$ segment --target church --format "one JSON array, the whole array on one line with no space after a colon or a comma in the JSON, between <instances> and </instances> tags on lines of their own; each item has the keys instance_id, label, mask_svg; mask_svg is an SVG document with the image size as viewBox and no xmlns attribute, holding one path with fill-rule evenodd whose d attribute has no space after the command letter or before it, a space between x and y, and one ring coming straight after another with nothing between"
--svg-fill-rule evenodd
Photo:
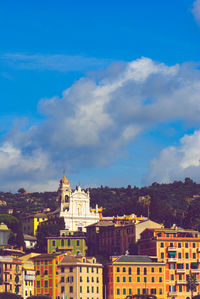
<instances>
[{"instance_id":1,"label":"church","mask_svg":"<svg viewBox=\"0 0 200 299\"><path fill-rule=\"evenodd\" d=\"M58 194L60 202L60 212L59 216L64 218L65 230L74 231L81 231L86 232L86 226L96 223L100 220L98 209L98 205L96 205L96 209L90 209L90 198L89 191L85 192L80 186L74 191L72 191L68 180L65 175L60 181L59 189L58 190Z\"/></svg>"}]
</instances>

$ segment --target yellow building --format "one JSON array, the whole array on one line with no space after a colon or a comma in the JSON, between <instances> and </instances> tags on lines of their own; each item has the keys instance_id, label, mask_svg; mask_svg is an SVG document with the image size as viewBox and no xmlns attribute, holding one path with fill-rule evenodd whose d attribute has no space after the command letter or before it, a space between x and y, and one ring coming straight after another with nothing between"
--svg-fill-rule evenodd
<instances>
[{"instance_id":1,"label":"yellow building","mask_svg":"<svg viewBox=\"0 0 200 299\"><path fill-rule=\"evenodd\" d=\"M23 227L23 231L24 233L29 235L36 236L37 229L39 224L42 222L47 220L48 218L46 214L42 213L35 213L37 214L30 215L25 217L22 222Z\"/></svg>"},{"instance_id":2,"label":"yellow building","mask_svg":"<svg viewBox=\"0 0 200 299\"><path fill-rule=\"evenodd\" d=\"M112 299L124 299L128 296L135 295L143 295L147 294L155 295L159 299L166 299L165 288L165 265L163 262L157 263L147 256L127 255L117 257L112 257L110 262L107 266L106 288L107 297L105 298Z\"/></svg>"},{"instance_id":3,"label":"yellow building","mask_svg":"<svg viewBox=\"0 0 200 299\"><path fill-rule=\"evenodd\" d=\"M14 293L20 295L22 295L22 262L17 258L9 256L1 256L0 259L0 292L9 292Z\"/></svg>"},{"instance_id":4,"label":"yellow building","mask_svg":"<svg viewBox=\"0 0 200 299\"><path fill-rule=\"evenodd\" d=\"M103 299L103 281L102 276L103 276L102 272L103 268L102 264L97 263L94 257L88 258L90 257L77 257L69 256L65 255L60 262L58 266L59 275L58 294L59 299L65 298L70 299Z\"/></svg>"},{"instance_id":5,"label":"yellow building","mask_svg":"<svg viewBox=\"0 0 200 299\"><path fill-rule=\"evenodd\" d=\"M30 253L19 258L22 262L22 295L24 299L32 295L34 295L34 286L35 276L34 263L31 258L32 258L39 255L38 253Z\"/></svg>"}]
</instances>

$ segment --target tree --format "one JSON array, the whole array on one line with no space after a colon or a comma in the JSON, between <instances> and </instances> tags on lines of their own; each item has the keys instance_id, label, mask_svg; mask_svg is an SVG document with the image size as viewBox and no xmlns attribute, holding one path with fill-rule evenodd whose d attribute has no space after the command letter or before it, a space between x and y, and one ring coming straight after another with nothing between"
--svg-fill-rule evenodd
<instances>
[{"instance_id":1,"label":"tree","mask_svg":"<svg viewBox=\"0 0 200 299\"><path fill-rule=\"evenodd\" d=\"M20 190L19 188L17 192L21 194L22 194L26 193L26 190L24 188L20 188Z\"/></svg>"},{"instance_id":2,"label":"tree","mask_svg":"<svg viewBox=\"0 0 200 299\"><path fill-rule=\"evenodd\" d=\"M187 276L186 280L187 278L187 286L188 288L191 292L191 299L193 298L193 292L196 291L196 288L198 285L197 281L196 276L195 274L190 272L191 273Z\"/></svg>"},{"instance_id":3,"label":"tree","mask_svg":"<svg viewBox=\"0 0 200 299\"><path fill-rule=\"evenodd\" d=\"M1 292L0 295L0 299L23 299L22 296L14 294L15 293Z\"/></svg>"}]
</instances>

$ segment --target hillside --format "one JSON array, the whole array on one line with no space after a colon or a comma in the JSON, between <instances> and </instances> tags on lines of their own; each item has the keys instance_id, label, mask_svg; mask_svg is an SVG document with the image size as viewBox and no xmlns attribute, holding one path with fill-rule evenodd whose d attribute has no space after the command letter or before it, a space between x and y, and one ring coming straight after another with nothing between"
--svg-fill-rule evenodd
<instances>
[{"instance_id":1,"label":"hillside","mask_svg":"<svg viewBox=\"0 0 200 299\"><path fill-rule=\"evenodd\" d=\"M166 226L170 226L175 223L179 226L191 228L200 229L200 197L194 195L200 195L200 184L195 183L187 177L184 182L178 181L168 184L162 184L154 183L150 186L140 188L128 186L127 188L111 188L102 186L98 188L90 188L91 204L94 208L96 204L104 207L103 215L121 215L134 213L138 215L142 215L147 216L147 207L137 200L141 196L149 195L151 197L150 210L150 218L166 225ZM0 213L6 213L8 209L12 209L22 216L39 211L42 211L46 208L50 208L51 211L55 210L59 204L56 200L57 196L57 192L29 193L30 194L20 193L14 194L10 193L0 192Z\"/></svg>"}]
</instances>

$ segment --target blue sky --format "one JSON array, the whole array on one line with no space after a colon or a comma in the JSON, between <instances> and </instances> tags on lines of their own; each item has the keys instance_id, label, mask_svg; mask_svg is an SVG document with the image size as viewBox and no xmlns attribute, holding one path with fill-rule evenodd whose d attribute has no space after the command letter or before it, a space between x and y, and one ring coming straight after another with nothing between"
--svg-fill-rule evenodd
<instances>
[{"instance_id":1,"label":"blue sky","mask_svg":"<svg viewBox=\"0 0 200 299\"><path fill-rule=\"evenodd\" d=\"M89 1L5 1L0 4L0 83L1 91L0 128L0 190L15 191L22 186L30 191L45 190L56 190L60 178L65 170L73 187L80 183L83 187L103 185L114 186L137 186L148 185L155 181L166 182L181 180L188 176L199 182L200 140L200 70L200 0L181 0L161 1L157 0L123 1Z\"/></svg>"}]
</instances>

